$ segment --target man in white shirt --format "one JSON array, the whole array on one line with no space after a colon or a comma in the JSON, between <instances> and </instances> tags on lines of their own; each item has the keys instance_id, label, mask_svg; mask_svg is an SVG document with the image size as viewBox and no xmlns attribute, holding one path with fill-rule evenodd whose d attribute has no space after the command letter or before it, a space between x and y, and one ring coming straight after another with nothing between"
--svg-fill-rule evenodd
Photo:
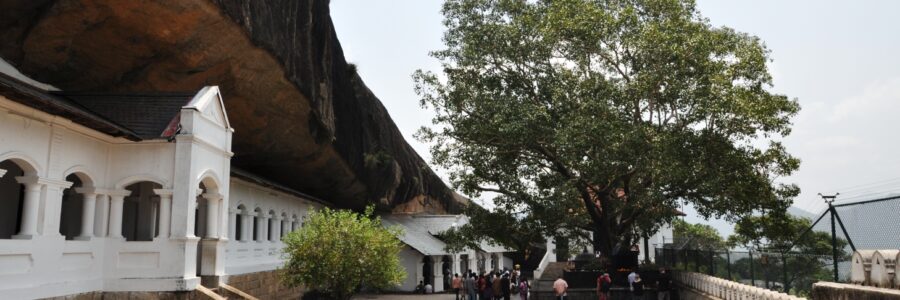
<instances>
[{"instance_id":1,"label":"man in white shirt","mask_svg":"<svg viewBox=\"0 0 900 300\"><path fill-rule=\"evenodd\" d=\"M630 290L633 291L633 285L632 285L635 280L637 273L633 271L627 276L627 277Z\"/></svg>"}]
</instances>

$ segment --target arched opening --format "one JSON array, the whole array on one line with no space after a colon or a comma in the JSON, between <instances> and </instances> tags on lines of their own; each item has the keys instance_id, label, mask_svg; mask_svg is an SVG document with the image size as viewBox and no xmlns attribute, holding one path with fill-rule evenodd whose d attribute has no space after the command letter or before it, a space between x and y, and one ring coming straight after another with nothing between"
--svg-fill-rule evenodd
<instances>
[{"instance_id":1,"label":"arched opening","mask_svg":"<svg viewBox=\"0 0 900 300\"><path fill-rule=\"evenodd\" d=\"M24 202L24 186L17 181L16 177L25 175L24 169L14 162L10 160L0 161L0 170L6 171L0 178L0 239L10 239L21 230Z\"/></svg>"},{"instance_id":2,"label":"arched opening","mask_svg":"<svg viewBox=\"0 0 900 300\"><path fill-rule=\"evenodd\" d=\"M199 186L201 191L196 197L195 213L194 224L194 235L198 237L207 237L208 235L207 225L208 211L208 200L203 196L208 193L207 188L205 184L201 182Z\"/></svg>"},{"instance_id":3,"label":"arched opening","mask_svg":"<svg viewBox=\"0 0 900 300\"><path fill-rule=\"evenodd\" d=\"M253 220L253 228L252 236L254 241L259 241L261 240L260 227L260 218L262 218L262 211L261 209L257 207L254 211Z\"/></svg>"},{"instance_id":4,"label":"arched opening","mask_svg":"<svg viewBox=\"0 0 900 300\"><path fill-rule=\"evenodd\" d=\"M84 187L85 185L81 178L75 174L66 176L65 180L73 183L70 187L64 190L61 202L60 222L59 233L64 236L66 240L72 240L80 234L82 222L93 222L93 220L82 220L84 205L84 196L76 191L76 189Z\"/></svg>"},{"instance_id":5,"label":"arched opening","mask_svg":"<svg viewBox=\"0 0 900 300\"><path fill-rule=\"evenodd\" d=\"M448 256L444 256L442 259L442 264L443 284L444 290L449 289L452 278L451 270L452 262L451 264L452 259Z\"/></svg>"},{"instance_id":6,"label":"arched opening","mask_svg":"<svg viewBox=\"0 0 900 300\"><path fill-rule=\"evenodd\" d=\"M148 181L142 181L129 185L124 188L132 193L124 199L122 221L122 236L128 241L151 241L156 237L158 232L159 210L159 197L155 194L154 189L162 189L161 185L157 183Z\"/></svg>"},{"instance_id":7,"label":"arched opening","mask_svg":"<svg viewBox=\"0 0 900 300\"><path fill-rule=\"evenodd\" d=\"M275 212L270 210L270 211L267 215L267 230L266 239L269 241L273 241L273 242L277 240L275 233L276 228L275 227L276 217Z\"/></svg>"},{"instance_id":8,"label":"arched opening","mask_svg":"<svg viewBox=\"0 0 900 300\"><path fill-rule=\"evenodd\" d=\"M235 234L234 238L238 241L245 241L246 236L244 232L244 223L246 216L247 212L246 207L242 204L237 207L238 213L235 222Z\"/></svg>"},{"instance_id":9,"label":"arched opening","mask_svg":"<svg viewBox=\"0 0 900 300\"><path fill-rule=\"evenodd\" d=\"M299 220L296 214L294 214L291 219L291 231L296 231L299 226Z\"/></svg>"},{"instance_id":10,"label":"arched opening","mask_svg":"<svg viewBox=\"0 0 900 300\"><path fill-rule=\"evenodd\" d=\"M430 284L434 287L433 274L434 274L433 270L434 266L433 261L430 256L425 256L423 259L423 267L422 271L424 282L424 284Z\"/></svg>"},{"instance_id":11,"label":"arched opening","mask_svg":"<svg viewBox=\"0 0 900 300\"><path fill-rule=\"evenodd\" d=\"M282 213L281 218L281 228L280 236L283 238L285 236L291 231L290 226L290 221L286 213Z\"/></svg>"}]
</instances>

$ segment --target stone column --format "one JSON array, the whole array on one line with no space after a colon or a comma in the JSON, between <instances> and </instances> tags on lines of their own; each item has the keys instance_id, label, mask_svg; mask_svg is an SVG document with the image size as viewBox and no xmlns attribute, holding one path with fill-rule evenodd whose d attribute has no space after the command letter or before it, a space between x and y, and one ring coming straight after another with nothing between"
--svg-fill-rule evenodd
<instances>
[{"instance_id":1,"label":"stone column","mask_svg":"<svg viewBox=\"0 0 900 300\"><path fill-rule=\"evenodd\" d=\"M43 184L39 183L39 178L36 176L21 176L16 178L17 182L24 185L24 201L22 211L22 217L20 230L18 234L13 237L15 239L32 239L38 234L37 230L41 192Z\"/></svg>"},{"instance_id":2,"label":"stone column","mask_svg":"<svg viewBox=\"0 0 900 300\"><path fill-rule=\"evenodd\" d=\"M252 228L253 228L251 223L252 219L251 213L250 213L243 215L239 215L240 217L240 221L243 222L242 225L242 236L241 241L247 241L251 239L252 237L252 231L251 233Z\"/></svg>"},{"instance_id":3,"label":"stone column","mask_svg":"<svg viewBox=\"0 0 900 300\"><path fill-rule=\"evenodd\" d=\"M468 260L469 260L468 266L469 270L475 273L479 273L478 265L477 264L478 260L476 252L472 251L468 256Z\"/></svg>"},{"instance_id":4,"label":"stone column","mask_svg":"<svg viewBox=\"0 0 900 300\"><path fill-rule=\"evenodd\" d=\"M493 253L486 253L485 258L485 269L487 272L494 271L493 261L494 257Z\"/></svg>"},{"instance_id":5,"label":"stone column","mask_svg":"<svg viewBox=\"0 0 900 300\"><path fill-rule=\"evenodd\" d=\"M272 224L273 224L272 228L272 232L269 233L270 241L272 242L276 242L281 240L280 231L281 233L280 227L281 229L281 221L279 217L277 216L273 216Z\"/></svg>"},{"instance_id":6,"label":"stone column","mask_svg":"<svg viewBox=\"0 0 900 300\"><path fill-rule=\"evenodd\" d=\"M206 228L207 238L219 238L219 225L218 227L219 203L223 197L221 194L215 193L205 193L201 196L207 200L207 205Z\"/></svg>"},{"instance_id":7,"label":"stone column","mask_svg":"<svg viewBox=\"0 0 900 300\"><path fill-rule=\"evenodd\" d=\"M94 221L96 206L97 194L95 188L76 188L76 192L83 195L83 199L82 218L80 235L74 239L81 240L90 240L94 233L94 227L95 219Z\"/></svg>"},{"instance_id":8,"label":"stone column","mask_svg":"<svg viewBox=\"0 0 900 300\"><path fill-rule=\"evenodd\" d=\"M452 263L451 261L452 268L451 266L452 270L451 271L455 274L461 274L461 262L460 260L461 258L459 254L452 254L451 257Z\"/></svg>"},{"instance_id":9,"label":"stone column","mask_svg":"<svg viewBox=\"0 0 900 300\"><path fill-rule=\"evenodd\" d=\"M124 197L130 195L131 191L125 190L121 190L119 191L115 191L110 194L110 206L109 229L109 237L123 239L122 231L123 215L124 201Z\"/></svg>"},{"instance_id":10,"label":"stone column","mask_svg":"<svg viewBox=\"0 0 900 300\"><path fill-rule=\"evenodd\" d=\"M432 255L433 266L432 270L433 276L433 288L435 293L442 292L444 291L443 266L443 255Z\"/></svg>"},{"instance_id":11,"label":"stone column","mask_svg":"<svg viewBox=\"0 0 900 300\"><path fill-rule=\"evenodd\" d=\"M266 219L264 213L260 211L260 212L257 213L256 224L256 235L258 240L260 241L266 238Z\"/></svg>"},{"instance_id":12,"label":"stone column","mask_svg":"<svg viewBox=\"0 0 900 300\"><path fill-rule=\"evenodd\" d=\"M236 222L240 222L240 215L237 214L239 210L233 209L229 209L228 212L229 212L228 231L228 238L232 240L236 240L237 235L236 228L237 230Z\"/></svg>"},{"instance_id":13,"label":"stone column","mask_svg":"<svg viewBox=\"0 0 900 300\"><path fill-rule=\"evenodd\" d=\"M159 232L157 237L162 238L169 238L170 234L172 210L171 210L172 202L173 191L169 189L153 189L154 193L159 196Z\"/></svg>"},{"instance_id":14,"label":"stone column","mask_svg":"<svg viewBox=\"0 0 900 300\"><path fill-rule=\"evenodd\" d=\"M96 237L106 237L108 233L109 202L109 196L105 194L98 194L97 197L94 225L94 232Z\"/></svg>"},{"instance_id":15,"label":"stone column","mask_svg":"<svg viewBox=\"0 0 900 300\"><path fill-rule=\"evenodd\" d=\"M497 269L502 272L503 268L504 268L503 261L503 254L501 253L496 253L497 259Z\"/></svg>"}]
</instances>

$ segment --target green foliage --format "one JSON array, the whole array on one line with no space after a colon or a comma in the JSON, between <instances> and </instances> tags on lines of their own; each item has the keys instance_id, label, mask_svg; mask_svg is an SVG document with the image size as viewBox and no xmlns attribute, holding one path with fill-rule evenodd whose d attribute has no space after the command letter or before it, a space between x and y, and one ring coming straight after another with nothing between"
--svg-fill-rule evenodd
<instances>
[{"instance_id":1,"label":"green foliage","mask_svg":"<svg viewBox=\"0 0 900 300\"><path fill-rule=\"evenodd\" d=\"M394 161L392 156L387 152L383 150L379 150L373 153L364 153L364 166L368 169L375 169L382 168L388 165Z\"/></svg>"},{"instance_id":2,"label":"green foliage","mask_svg":"<svg viewBox=\"0 0 900 300\"><path fill-rule=\"evenodd\" d=\"M800 110L796 101L769 91L772 79L768 71L769 52L758 38L723 27L712 27L690 0L570 0L548 1L499 0L449 0L443 6L446 48L432 54L443 62L443 74L418 71L414 74L422 105L435 110L434 128L423 128L417 136L430 144L434 163L448 169L454 186L471 197L492 196L497 210L481 217L512 221L514 228L526 228L546 236L567 235L578 239L585 232L596 232L601 252L608 253L616 246L626 247L639 235L652 233L675 216L678 201L690 202L703 217L721 217L733 221L755 212L784 211L798 191L797 186L772 183L776 177L788 175L799 167L799 160L789 155L778 140L790 132L790 118ZM471 224L493 224L491 220L474 217ZM759 140L768 140L768 146L760 146Z\"/></svg>"},{"instance_id":3,"label":"green foliage","mask_svg":"<svg viewBox=\"0 0 900 300\"><path fill-rule=\"evenodd\" d=\"M787 268L788 280L795 294L808 293L813 283L822 280L833 280L831 267L832 249L830 232L807 231L811 224L809 219L778 213L772 214L752 216L743 219L735 225L735 233L727 239L729 244L743 246L756 251L769 251L777 261L769 266L757 267L757 272L763 273L756 278L773 278L779 281L783 281L783 268ZM848 244L846 240L837 238L838 260L843 261L849 259L849 254L845 249ZM780 252L789 252L785 258L787 265L781 259ZM737 270L742 270L741 265L736 263ZM750 263L744 263L749 268Z\"/></svg>"},{"instance_id":4,"label":"green foliage","mask_svg":"<svg viewBox=\"0 0 900 300\"><path fill-rule=\"evenodd\" d=\"M282 281L292 286L301 285L328 295L334 299L348 299L363 285L368 288L384 289L401 283L406 274L399 262L399 255L402 245L398 237L403 232L398 228L383 228L380 218L373 216L374 209L370 206L363 215L347 210L332 210L328 208L311 212L308 221L299 229L288 234L283 240L285 244L284 252L289 259L281 271Z\"/></svg>"},{"instance_id":5,"label":"green foliage","mask_svg":"<svg viewBox=\"0 0 900 300\"><path fill-rule=\"evenodd\" d=\"M680 219L673 220L674 234L675 241L687 243L687 248L701 250L721 250L725 249L725 241L714 227L704 224L692 224Z\"/></svg>"}]
</instances>

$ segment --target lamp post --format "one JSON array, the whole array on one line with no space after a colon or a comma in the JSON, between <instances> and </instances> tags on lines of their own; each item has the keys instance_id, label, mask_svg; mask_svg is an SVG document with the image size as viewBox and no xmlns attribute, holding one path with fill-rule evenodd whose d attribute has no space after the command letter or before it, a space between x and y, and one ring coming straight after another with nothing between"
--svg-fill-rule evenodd
<instances>
[{"instance_id":1,"label":"lamp post","mask_svg":"<svg viewBox=\"0 0 900 300\"><path fill-rule=\"evenodd\" d=\"M828 210L831 216L831 231L832 243L833 265L833 272L834 282L838 282L839 278L838 268L836 231L835 222L835 213L833 205L834 199L840 194L838 193L831 195L824 195L820 193L818 195L825 201L828 206Z\"/></svg>"}]
</instances>

